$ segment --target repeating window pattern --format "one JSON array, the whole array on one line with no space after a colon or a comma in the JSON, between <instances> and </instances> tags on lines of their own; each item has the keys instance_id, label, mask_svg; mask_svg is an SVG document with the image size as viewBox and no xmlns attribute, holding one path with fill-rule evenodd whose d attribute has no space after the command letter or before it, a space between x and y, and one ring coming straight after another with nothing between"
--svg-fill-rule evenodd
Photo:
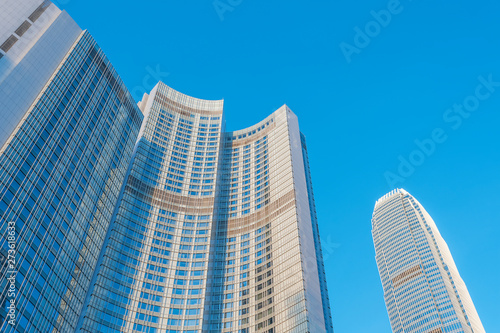
<instances>
[{"instance_id":1,"label":"repeating window pattern","mask_svg":"<svg viewBox=\"0 0 500 333\"><path fill-rule=\"evenodd\" d=\"M0 156L0 210L1 232L5 236L8 222L15 222L17 241L16 307L18 315L16 328L4 321L0 323L2 332L58 332L74 330L90 283L132 154L143 116L109 62L89 34L85 32L79 38L53 77L45 86ZM6 299L6 266L0 270L2 306ZM7 240L2 236L0 243L3 254L8 248Z\"/></svg>"},{"instance_id":2,"label":"repeating window pattern","mask_svg":"<svg viewBox=\"0 0 500 333\"><path fill-rule=\"evenodd\" d=\"M376 259L384 291L385 300L393 332L398 333L439 333L468 333L484 331L471 299L454 263L448 248L431 217L414 197L402 189L398 189L391 192L377 201L372 220L372 231L376 254Z\"/></svg>"},{"instance_id":3,"label":"repeating window pattern","mask_svg":"<svg viewBox=\"0 0 500 333\"><path fill-rule=\"evenodd\" d=\"M312 317L308 312L304 287L304 264L301 259L288 122L290 111L285 106L252 128L235 132L224 132L222 101L204 101L181 94L159 82L148 98L148 104L133 160L104 251L82 326L82 331L137 332L263 332L312 331ZM327 306L320 314L327 315L318 329L331 332L330 310ZM320 276L322 291L327 292L322 263L319 255L314 260L321 265L315 280ZM310 178L308 173L308 198L307 207L314 204ZM317 254L321 254L316 224L316 235L310 241L318 247ZM311 211L311 221L317 224L315 212ZM300 161L308 171L307 159ZM305 139L301 145L305 154Z\"/></svg>"},{"instance_id":4,"label":"repeating window pattern","mask_svg":"<svg viewBox=\"0 0 500 333\"><path fill-rule=\"evenodd\" d=\"M82 327L82 331L120 331L157 332L163 327L170 331L188 331L198 332L201 328L207 276L217 169L222 120L222 103L197 100L181 94L160 83L157 87L151 108L147 111L129 175L110 234L99 270L96 283Z\"/></svg>"},{"instance_id":5,"label":"repeating window pattern","mask_svg":"<svg viewBox=\"0 0 500 333\"><path fill-rule=\"evenodd\" d=\"M223 101L207 101L183 95L160 82L137 106L102 52L86 31L82 33L73 21L48 1L29 0L30 8L14 26L12 38L0 43L0 60L5 64L19 53L20 39L39 32L45 52L29 52L37 61L22 59L32 65L29 84L16 83L25 93L20 101L14 100L10 120L0 129L8 141L0 152L0 225L4 236L10 221L16 225L18 273L16 279L18 324L14 328L0 320L1 332L158 332L181 333L219 332L332 332L331 321L305 139L299 132L297 117L285 105L256 125L240 131L224 132ZM0 319L6 316L7 268L0 264ZM48 36L37 28L44 19L48 23L51 10L56 18ZM6 263L8 240L0 237L0 262ZM29 104L43 85L43 89L29 109ZM14 72L4 72L11 79L19 76ZM21 115L17 110L28 110L20 123ZM53 35L61 38L52 44ZM14 133L9 130L19 123Z\"/></svg>"},{"instance_id":6,"label":"repeating window pattern","mask_svg":"<svg viewBox=\"0 0 500 333\"><path fill-rule=\"evenodd\" d=\"M208 332L265 332L316 331L332 332L329 305L316 307L324 317L322 325L314 326L310 323L315 321L307 312L304 290L304 277L300 274L293 276L294 272L301 272L302 266L298 240L293 174L291 167L291 146L288 121L290 109L283 107L258 124L244 130L225 133L216 204L216 220L214 225L213 260L209 269L209 276L213 277L212 288L207 293L207 302L205 308L208 314L204 320L204 329ZM302 136L303 163L306 170L311 213L311 221L316 225L312 188L307 160L305 140ZM327 293L321 256L315 259L319 264L318 274L323 294ZM316 239L307 239L315 244L320 255L319 234ZM328 303L328 295L323 299Z\"/></svg>"}]
</instances>

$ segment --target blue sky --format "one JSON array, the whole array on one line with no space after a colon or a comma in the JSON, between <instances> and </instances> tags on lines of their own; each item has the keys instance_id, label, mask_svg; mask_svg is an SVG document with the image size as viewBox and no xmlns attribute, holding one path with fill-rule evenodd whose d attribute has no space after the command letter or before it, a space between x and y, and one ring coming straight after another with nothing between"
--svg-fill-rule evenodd
<instances>
[{"instance_id":1,"label":"blue sky","mask_svg":"<svg viewBox=\"0 0 500 333\"><path fill-rule=\"evenodd\" d=\"M498 239L500 232L500 176L499 123L500 117L500 63L498 2L493 0L457 0L445 3L427 0L393 0L281 1L220 0L218 13L212 1L135 1L59 0L58 5L69 12L79 25L92 33L135 96L151 88L156 76L175 89L196 97L210 99L224 98L228 130L234 130L254 124L285 103L298 115L302 132L306 135L322 238L335 333L387 333L390 328L375 260L371 234L371 216L375 200L394 187L403 187L416 197L433 217L449 246L487 332L500 332L498 299L500 295L500 249ZM414 141L427 143L426 153ZM369 34L355 38L358 30ZM374 24L375 16L384 24Z\"/></svg>"}]
</instances>

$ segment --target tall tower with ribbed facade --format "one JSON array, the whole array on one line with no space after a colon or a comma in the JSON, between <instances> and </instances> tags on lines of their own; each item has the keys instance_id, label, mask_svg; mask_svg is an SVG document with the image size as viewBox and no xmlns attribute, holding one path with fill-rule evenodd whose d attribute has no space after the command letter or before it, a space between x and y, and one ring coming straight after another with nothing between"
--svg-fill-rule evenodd
<instances>
[{"instance_id":1,"label":"tall tower with ribbed facade","mask_svg":"<svg viewBox=\"0 0 500 333\"><path fill-rule=\"evenodd\" d=\"M109 61L88 32L82 31L66 12L60 10L49 1L33 0L5 0L0 3L0 246L3 259L0 268L0 332L74 332L98 259L130 161L143 116Z\"/></svg>"},{"instance_id":2,"label":"tall tower with ribbed facade","mask_svg":"<svg viewBox=\"0 0 500 333\"><path fill-rule=\"evenodd\" d=\"M160 82L139 104L145 116L133 159L101 257L101 261L94 278L95 283L87 298L88 306L81 318L81 331L86 332L231 332L332 332L332 326L304 136L300 134L297 118L285 105L256 125L243 130L232 132L224 132L223 101L200 100L180 93Z\"/></svg>"},{"instance_id":3,"label":"tall tower with ribbed facade","mask_svg":"<svg viewBox=\"0 0 500 333\"><path fill-rule=\"evenodd\" d=\"M385 195L376 202L372 220L372 231L376 255L376 259L384 292L385 301L393 333L481 333L485 332L465 284L459 274L448 247L430 216L416 199L403 189L397 189Z\"/></svg>"},{"instance_id":4,"label":"tall tower with ribbed facade","mask_svg":"<svg viewBox=\"0 0 500 333\"><path fill-rule=\"evenodd\" d=\"M285 105L259 123L241 131L225 132L223 102L198 99L180 93L160 82L137 105L111 64L88 32L80 29L68 14L47 0L3 0L0 7L0 332L143 332L147 333L256 332L333 332L305 139L299 130L298 119Z\"/></svg>"}]
</instances>

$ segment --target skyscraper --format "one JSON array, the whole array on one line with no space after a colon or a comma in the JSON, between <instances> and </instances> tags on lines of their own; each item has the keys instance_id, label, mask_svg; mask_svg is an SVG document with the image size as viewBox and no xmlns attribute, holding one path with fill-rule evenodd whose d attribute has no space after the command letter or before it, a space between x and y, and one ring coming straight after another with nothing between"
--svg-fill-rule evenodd
<instances>
[{"instance_id":1,"label":"skyscraper","mask_svg":"<svg viewBox=\"0 0 500 333\"><path fill-rule=\"evenodd\" d=\"M385 301L393 333L481 333L485 332L467 289L459 274L448 247L430 216L416 199L403 189L396 189L385 195L376 202L372 220L372 231L376 255L376 259L384 292Z\"/></svg>"},{"instance_id":2,"label":"skyscraper","mask_svg":"<svg viewBox=\"0 0 500 333\"><path fill-rule=\"evenodd\" d=\"M284 105L260 123L243 130L226 133L222 101L201 100L179 93L160 82L137 106L116 72L91 36L49 1L33 0L4 0L0 6L0 290L1 332L155 332L184 333L215 332L333 332L305 139L299 130L298 118Z\"/></svg>"},{"instance_id":3,"label":"skyscraper","mask_svg":"<svg viewBox=\"0 0 500 333\"><path fill-rule=\"evenodd\" d=\"M140 104L145 116L132 163L95 278L94 288L88 298L88 307L81 319L82 331L201 332L332 332L332 327L304 137L299 132L297 117L285 105L258 124L243 130L232 132L224 132L223 101L206 101L183 95L160 82Z\"/></svg>"},{"instance_id":4,"label":"skyscraper","mask_svg":"<svg viewBox=\"0 0 500 333\"><path fill-rule=\"evenodd\" d=\"M48 1L32 0L7 0L0 3L0 232L0 248L9 261L0 267L0 300L4 319L0 323L0 332L70 332L75 329L84 301L126 172L143 116L111 65L90 35L79 28L71 18Z\"/></svg>"}]
</instances>

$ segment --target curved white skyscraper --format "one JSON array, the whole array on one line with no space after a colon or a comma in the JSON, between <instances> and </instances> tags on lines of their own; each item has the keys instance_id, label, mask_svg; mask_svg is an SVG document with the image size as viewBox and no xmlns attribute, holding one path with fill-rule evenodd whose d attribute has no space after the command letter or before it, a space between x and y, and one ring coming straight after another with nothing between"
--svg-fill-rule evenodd
<instances>
[{"instance_id":1,"label":"curved white skyscraper","mask_svg":"<svg viewBox=\"0 0 500 333\"><path fill-rule=\"evenodd\" d=\"M430 216L416 199L403 189L397 189L385 195L376 202L372 220L372 231L376 254L376 259L383 287L385 301L391 324L393 333L481 333L485 332L467 289L459 274L448 247Z\"/></svg>"},{"instance_id":2,"label":"curved white skyscraper","mask_svg":"<svg viewBox=\"0 0 500 333\"><path fill-rule=\"evenodd\" d=\"M304 333L333 332L305 138L299 130L298 117L285 105L260 122L248 128L230 132L225 131L223 100L202 100L178 92L161 82L137 105L111 64L89 33L79 28L69 15L47 0L1 0L0 5L0 333L46 332L241 333Z\"/></svg>"},{"instance_id":3,"label":"curved white skyscraper","mask_svg":"<svg viewBox=\"0 0 500 333\"><path fill-rule=\"evenodd\" d=\"M333 332L312 189L305 140L299 129L297 117L287 106L283 106L260 122L246 129L230 132L224 130L223 101L202 100L180 93L160 82L139 104L145 115L128 176L102 251L85 312L81 316L81 332L166 332L170 333L233 332L242 333Z\"/></svg>"}]
</instances>

